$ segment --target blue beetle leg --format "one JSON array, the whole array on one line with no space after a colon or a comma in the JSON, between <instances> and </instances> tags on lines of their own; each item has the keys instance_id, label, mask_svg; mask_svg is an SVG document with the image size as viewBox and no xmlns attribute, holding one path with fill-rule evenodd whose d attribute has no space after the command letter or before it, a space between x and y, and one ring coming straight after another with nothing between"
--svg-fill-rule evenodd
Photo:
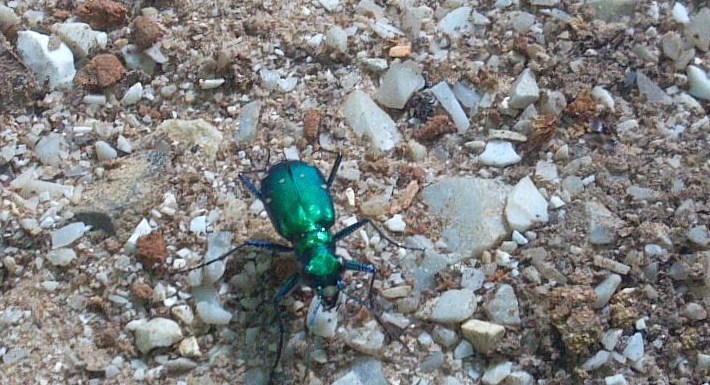
<instances>
[{"instance_id":1,"label":"blue beetle leg","mask_svg":"<svg viewBox=\"0 0 710 385\"><path fill-rule=\"evenodd\" d=\"M326 187L329 191L335 179L343 157L342 153L338 152L338 154L332 168L326 183Z\"/></svg>"},{"instance_id":2,"label":"blue beetle leg","mask_svg":"<svg viewBox=\"0 0 710 385\"><path fill-rule=\"evenodd\" d=\"M263 197L262 197L260 192L254 184L254 183L241 173L238 176L241 182L245 185L252 195L261 200L264 201Z\"/></svg>"},{"instance_id":3,"label":"blue beetle leg","mask_svg":"<svg viewBox=\"0 0 710 385\"><path fill-rule=\"evenodd\" d=\"M369 224L373 227L378 234L388 242L398 247L413 250L417 250L424 251L420 248L414 248L405 246L393 240L380 229L369 219L363 219L341 230L333 236L334 242L338 242L343 239L347 237L359 229Z\"/></svg>"},{"instance_id":4,"label":"blue beetle leg","mask_svg":"<svg viewBox=\"0 0 710 385\"><path fill-rule=\"evenodd\" d=\"M250 240L230 250L217 258L205 263L186 269L180 270L175 272L171 272L169 275L183 274L212 264L225 259L239 250L245 247L252 247L266 249L271 250L277 252L291 252L293 248L286 246L272 243L267 241Z\"/></svg>"},{"instance_id":5,"label":"blue beetle leg","mask_svg":"<svg viewBox=\"0 0 710 385\"><path fill-rule=\"evenodd\" d=\"M274 304L276 312L279 329L279 342L276 359L272 367L269 377L269 385L273 384L274 377L276 369L280 360L283 347L283 342L285 333L285 329L280 309L280 303L293 291L300 279L300 274L295 274L291 276L280 290L274 300Z\"/></svg>"},{"instance_id":6,"label":"blue beetle leg","mask_svg":"<svg viewBox=\"0 0 710 385\"><path fill-rule=\"evenodd\" d=\"M309 320L309 328L313 327L315 325L316 317L318 312L322 307L322 289L319 288L317 296L318 297L318 301L315 309Z\"/></svg>"}]
</instances>

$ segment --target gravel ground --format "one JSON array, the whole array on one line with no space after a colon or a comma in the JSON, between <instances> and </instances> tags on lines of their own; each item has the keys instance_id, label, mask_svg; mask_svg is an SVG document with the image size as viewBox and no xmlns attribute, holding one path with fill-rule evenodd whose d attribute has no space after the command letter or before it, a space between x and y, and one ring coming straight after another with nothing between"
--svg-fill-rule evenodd
<instances>
[{"instance_id":1,"label":"gravel ground","mask_svg":"<svg viewBox=\"0 0 710 385\"><path fill-rule=\"evenodd\" d=\"M0 1L0 384L265 384L277 350L278 330L272 301L281 286L298 267L290 255L244 249L222 263L185 274L169 274L218 256L248 239L280 241L260 203L238 181L240 171L258 182L262 171L283 158L304 160L328 173L338 150L345 156L332 192L338 217L334 231L367 217L410 249L393 247L369 226L339 243L337 254L376 265L374 312L384 320L384 329L358 301L343 301L336 311L314 311L313 290L304 286L283 302L287 340L275 384L508 384L700 384L710 382L710 200L710 120L707 116L710 85L706 72L710 42L710 11L703 2L530 0L458 1L315 0L311 1L28 1ZM347 272L347 290L354 298L366 298L367 276Z\"/></svg>"}]
</instances>

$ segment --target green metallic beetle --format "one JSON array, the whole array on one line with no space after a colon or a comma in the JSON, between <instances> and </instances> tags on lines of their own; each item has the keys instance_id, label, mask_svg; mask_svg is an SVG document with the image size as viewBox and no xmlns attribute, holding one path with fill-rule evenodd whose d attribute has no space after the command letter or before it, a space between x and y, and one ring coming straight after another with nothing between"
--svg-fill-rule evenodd
<instances>
[{"instance_id":1,"label":"green metallic beetle","mask_svg":"<svg viewBox=\"0 0 710 385\"><path fill-rule=\"evenodd\" d=\"M346 270L371 273L370 288L367 307L372 308L372 287L377 271L373 265L351 260L345 260L334 253L336 243L368 224L372 224L369 219L364 219L345 228L334 234L330 230L335 222L335 211L330 190L343 156L339 153L327 180L317 168L301 161L293 160L282 161L271 167L262 181L259 189L241 173L239 178L253 195L262 201L276 231L284 238L290 242L291 246L281 245L266 241L250 240L238 246L216 259L192 268L178 272L180 273L200 268L224 259L244 247L254 247L280 252L294 252L300 267L300 272L291 276L280 290L274 300L280 333L277 356L270 373L269 384L273 383L274 374L280 360L285 331L279 305L300 282L315 289L319 299L319 303L314 316L320 307L332 308L336 304L340 291L364 306L363 301L352 297L344 291L345 285L341 278ZM390 239L377 227L373 226L376 231L389 242L403 247ZM384 326L379 317L373 313L377 321Z\"/></svg>"}]
</instances>

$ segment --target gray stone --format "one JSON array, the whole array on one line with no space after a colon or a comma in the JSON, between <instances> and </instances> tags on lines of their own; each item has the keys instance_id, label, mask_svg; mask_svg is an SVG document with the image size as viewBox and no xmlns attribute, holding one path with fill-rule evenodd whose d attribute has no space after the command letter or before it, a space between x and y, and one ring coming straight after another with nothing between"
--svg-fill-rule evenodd
<instances>
[{"instance_id":1,"label":"gray stone","mask_svg":"<svg viewBox=\"0 0 710 385\"><path fill-rule=\"evenodd\" d=\"M507 284L502 284L498 289L493 297L486 303L485 308L488 317L494 322L505 325L516 326L521 325L521 320L519 314L519 308L518 301L512 286Z\"/></svg>"},{"instance_id":2,"label":"gray stone","mask_svg":"<svg viewBox=\"0 0 710 385\"><path fill-rule=\"evenodd\" d=\"M205 258L205 262L211 262L219 258L232 248L231 242L233 235L231 232L225 231L219 231L208 236L208 242L207 252ZM215 283L223 276L225 269L225 265L224 261L211 263L211 264L202 268L202 285L209 285Z\"/></svg>"},{"instance_id":3,"label":"gray stone","mask_svg":"<svg viewBox=\"0 0 710 385\"><path fill-rule=\"evenodd\" d=\"M68 23L55 24L52 29L62 41L67 44L74 54L81 59L85 58L91 53L107 47L108 37L105 32L96 31L92 30L88 24L76 22L66 22Z\"/></svg>"},{"instance_id":4,"label":"gray stone","mask_svg":"<svg viewBox=\"0 0 710 385\"><path fill-rule=\"evenodd\" d=\"M229 323L232 317L232 314L223 308L217 303L209 301L199 301L196 306L196 313L203 322L207 324L221 325L225 325Z\"/></svg>"},{"instance_id":5,"label":"gray stone","mask_svg":"<svg viewBox=\"0 0 710 385\"><path fill-rule=\"evenodd\" d=\"M457 129L459 134L462 134L469 130L470 124L469 120L452 90L446 82L442 81L430 89L432 93L437 99L441 105L448 113Z\"/></svg>"},{"instance_id":6,"label":"gray stone","mask_svg":"<svg viewBox=\"0 0 710 385\"><path fill-rule=\"evenodd\" d=\"M345 118L347 122L359 136L363 135L369 138L376 147L382 151L389 151L398 143L403 139L399 132L395 123L388 114L378 107L372 99L367 94L360 90L355 90L347 98L342 108Z\"/></svg>"},{"instance_id":7,"label":"gray stone","mask_svg":"<svg viewBox=\"0 0 710 385\"><path fill-rule=\"evenodd\" d=\"M50 134L41 138L35 147L35 152L39 157L41 162L44 164L55 166L59 165L61 153L68 150L68 145L63 136L55 133L50 133Z\"/></svg>"},{"instance_id":8,"label":"gray stone","mask_svg":"<svg viewBox=\"0 0 710 385\"><path fill-rule=\"evenodd\" d=\"M692 228L688 231L687 236L690 242L696 245L704 248L710 245L710 236L708 232L708 228L704 225L699 225Z\"/></svg>"},{"instance_id":9,"label":"gray stone","mask_svg":"<svg viewBox=\"0 0 710 385\"><path fill-rule=\"evenodd\" d=\"M260 112L261 108L261 102L257 101L252 101L242 107L239 117L239 128L234 135L234 140L240 142L246 142L248 143L254 141L256 138Z\"/></svg>"},{"instance_id":10,"label":"gray stone","mask_svg":"<svg viewBox=\"0 0 710 385\"><path fill-rule=\"evenodd\" d=\"M473 29L473 26L470 19L470 16L472 12L472 7L460 7L451 11L442 18L437 25L437 29L452 38L459 38L464 34L470 33Z\"/></svg>"},{"instance_id":11,"label":"gray stone","mask_svg":"<svg viewBox=\"0 0 710 385\"><path fill-rule=\"evenodd\" d=\"M472 316L475 311L477 306L475 296L472 290L466 289L452 289L443 293L437 301L430 319L435 322L446 323L455 323L460 322Z\"/></svg>"},{"instance_id":12,"label":"gray stone","mask_svg":"<svg viewBox=\"0 0 710 385\"><path fill-rule=\"evenodd\" d=\"M604 365L608 362L611 355L610 351L601 350L593 356L586 360L582 366L582 369L586 371L592 371L598 369Z\"/></svg>"},{"instance_id":13,"label":"gray stone","mask_svg":"<svg viewBox=\"0 0 710 385\"><path fill-rule=\"evenodd\" d=\"M67 246L71 244L83 236L92 227L86 225L82 222L74 222L60 228L56 230L52 233L51 241L53 250Z\"/></svg>"},{"instance_id":14,"label":"gray stone","mask_svg":"<svg viewBox=\"0 0 710 385\"><path fill-rule=\"evenodd\" d=\"M163 365L167 373L179 373L189 371L197 367L197 363L189 358L182 357L174 359L165 362Z\"/></svg>"},{"instance_id":15,"label":"gray stone","mask_svg":"<svg viewBox=\"0 0 710 385\"><path fill-rule=\"evenodd\" d=\"M413 61L409 60L403 63L394 63L385 74L382 79L380 86L374 98L382 105L389 108L402 109L417 89L421 89L425 83L420 66Z\"/></svg>"},{"instance_id":16,"label":"gray stone","mask_svg":"<svg viewBox=\"0 0 710 385\"><path fill-rule=\"evenodd\" d=\"M456 331L444 327L440 325L435 325L432 331L432 336L435 341L444 347L449 348L453 346L457 342L458 338Z\"/></svg>"},{"instance_id":17,"label":"gray stone","mask_svg":"<svg viewBox=\"0 0 710 385\"><path fill-rule=\"evenodd\" d=\"M348 47L347 40L347 33L341 28L337 26L334 26L327 31L326 36L326 43L328 46L336 51L343 53L347 52Z\"/></svg>"},{"instance_id":18,"label":"gray stone","mask_svg":"<svg viewBox=\"0 0 710 385\"><path fill-rule=\"evenodd\" d=\"M136 337L135 345L144 354L157 347L167 347L176 343L182 339L182 332L178 324L174 321L164 318L155 318L137 327L135 331Z\"/></svg>"},{"instance_id":19,"label":"gray stone","mask_svg":"<svg viewBox=\"0 0 710 385\"><path fill-rule=\"evenodd\" d=\"M634 201L654 201L660 198L660 194L657 192L649 188L646 188L634 185L627 188L627 194L631 196Z\"/></svg>"},{"instance_id":20,"label":"gray stone","mask_svg":"<svg viewBox=\"0 0 710 385\"><path fill-rule=\"evenodd\" d=\"M503 211L506 197L511 187L499 181L458 177L443 179L425 188L421 194L432 213L438 216L442 222L444 240L452 252L459 253L458 259L468 258L480 255L483 251L491 248L507 234L507 230L503 216Z\"/></svg>"},{"instance_id":21,"label":"gray stone","mask_svg":"<svg viewBox=\"0 0 710 385\"><path fill-rule=\"evenodd\" d=\"M522 158L515 150L512 143L506 141L492 140L487 142L484 152L480 155L479 160L485 165L500 167L506 167L520 162Z\"/></svg>"},{"instance_id":22,"label":"gray stone","mask_svg":"<svg viewBox=\"0 0 710 385\"><path fill-rule=\"evenodd\" d=\"M352 348L364 354L372 356L377 356L381 351L384 345L385 335L380 331L376 321L371 321L360 328L347 330L345 334L345 343Z\"/></svg>"},{"instance_id":23,"label":"gray stone","mask_svg":"<svg viewBox=\"0 0 710 385\"><path fill-rule=\"evenodd\" d=\"M682 310L682 314L689 319L693 321L699 321L707 319L708 314L704 307L699 304L694 302L690 302L685 305Z\"/></svg>"},{"instance_id":24,"label":"gray stone","mask_svg":"<svg viewBox=\"0 0 710 385\"><path fill-rule=\"evenodd\" d=\"M628 384L623 374L617 374L617 375L605 377L605 384L608 385L626 385Z\"/></svg>"},{"instance_id":25,"label":"gray stone","mask_svg":"<svg viewBox=\"0 0 710 385\"><path fill-rule=\"evenodd\" d=\"M419 369L424 373L430 373L435 371L443 365L444 361L444 355L442 351L438 351L432 353L423 360L419 365Z\"/></svg>"},{"instance_id":26,"label":"gray stone","mask_svg":"<svg viewBox=\"0 0 710 385\"><path fill-rule=\"evenodd\" d=\"M503 362L490 366L492 367L487 368L481 380L484 385L495 385L499 384L511 373L512 369L512 362Z\"/></svg>"},{"instance_id":27,"label":"gray stone","mask_svg":"<svg viewBox=\"0 0 710 385\"><path fill-rule=\"evenodd\" d=\"M452 90L457 99L463 107L468 108L476 108L483 96L474 89L463 82L458 82L454 85Z\"/></svg>"},{"instance_id":28,"label":"gray stone","mask_svg":"<svg viewBox=\"0 0 710 385\"><path fill-rule=\"evenodd\" d=\"M601 340L602 344L607 351L613 351L618 343L620 338L623 333L623 329L609 329L602 335Z\"/></svg>"},{"instance_id":29,"label":"gray stone","mask_svg":"<svg viewBox=\"0 0 710 385\"><path fill-rule=\"evenodd\" d=\"M609 274L603 281L596 286L594 290L596 294L596 300L594 306L595 309L599 309L605 306L609 301L615 292L622 280L620 275L616 274Z\"/></svg>"},{"instance_id":30,"label":"gray stone","mask_svg":"<svg viewBox=\"0 0 710 385\"><path fill-rule=\"evenodd\" d=\"M463 268L461 272L461 287L469 289L475 292L480 289L485 281L485 276L484 272L480 269L472 268Z\"/></svg>"},{"instance_id":31,"label":"gray stone","mask_svg":"<svg viewBox=\"0 0 710 385\"><path fill-rule=\"evenodd\" d=\"M646 97L646 102L653 104L670 104L673 102L672 98L668 95L653 81L641 72L641 71L636 70L637 78L637 86L639 90L640 94Z\"/></svg>"},{"instance_id":32,"label":"gray stone","mask_svg":"<svg viewBox=\"0 0 710 385\"><path fill-rule=\"evenodd\" d=\"M522 232L526 231L535 224L547 223L549 219L547 210L548 204L547 202L532 181L530 177L525 177L517 183L507 197L505 212L507 222L512 229Z\"/></svg>"},{"instance_id":33,"label":"gray stone","mask_svg":"<svg viewBox=\"0 0 710 385\"><path fill-rule=\"evenodd\" d=\"M708 79L707 73L701 69L695 66L688 66L686 70L687 72L688 82L690 87L688 93L693 96L699 99L706 100L710 100L710 79Z\"/></svg>"},{"instance_id":34,"label":"gray stone","mask_svg":"<svg viewBox=\"0 0 710 385\"><path fill-rule=\"evenodd\" d=\"M577 176L569 176L564 178L562 182L562 187L564 191L568 193L570 197L574 197L584 191L584 185L582 179Z\"/></svg>"},{"instance_id":35,"label":"gray stone","mask_svg":"<svg viewBox=\"0 0 710 385\"><path fill-rule=\"evenodd\" d=\"M706 53L710 47L710 9L704 7L692 17L689 25L686 30L686 35L695 45L699 49Z\"/></svg>"},{"instance_id":36,"label":"gray stone","mask_svg":"<svg viewBox=\"0 0 710 385\"><path fill-rule=\"evenodd\" d=\"M599 245L606 244L610 244L614 242L616 234L616 229L620 227L623 222L611 212L601 203L597 201L589 201L585 203L585 208L588 224L587 236L590 243Z\"/></svg>"},{"instance_id":37,"label":"gray stone","mask_svg":"<svg viewBox=\"0 0 710 385\"><path fill-rule=\"evenodd\" d=\"M622 353L624 356L633 361L637 361L643 357L644 353L644 342L642 333L637 332L628 339L627 344Z\"/></svg>"},{"instance_id":38,"label":"gray stone","mask_svg":"<svg viewBox=\"0 0 710 385\"><path fill-rule=\"evenodd\" d=\"M389 383L385 377L383 372L382 365L379 361L372 358L366 358L364 359L360 359L343 375L338 378L332 385L389 385Z\"/></svg>"},{"instance_id":39,"label":"gray stone","mask_svg":"<svg viewBox=\"0 0 710 385\"><path fill-rule=\"evenodd\" d=\"M453 355L454 359L463 359L472 356L474 353L473 345L467 340L463 340L455 347Z\"/></svg>"},{"instance_id":40,"label":"gray stone","mask_svg":"<svg viewBox=\"0 0 710 385\"><path fill-rule=\"evenodd\" d=\"M50 250L47 255L47 259L52 265L57 266L68 266L77 257L76 253L73 249L67 248L60 248L58 249Z\"/></svg>"},{"instance_id":41,"label":"gray stone","mask_svg":"<svg viewBox=\"0 0 710 385\"><path fill-rule=\"evenodd\" d=\"M109 161L117 158L118 154L117 150L107 143L103 141L97 141L95 144L96 153L98 161Z\"/></svg>"},{"instance_id":42,"label":"gray stone","mask_svg":"<svg viewBox=\"0 0 710 385\"><path fill-rule=\"evenodd\" d=\"M529 105L537 101L540 95L540 91L536 82L535 78L530 69L526 68L520 75L517 80L513 83L510 97L508 101L508 105L513 108L520 109L524 109Z\"/></svg>"}]
</instances>

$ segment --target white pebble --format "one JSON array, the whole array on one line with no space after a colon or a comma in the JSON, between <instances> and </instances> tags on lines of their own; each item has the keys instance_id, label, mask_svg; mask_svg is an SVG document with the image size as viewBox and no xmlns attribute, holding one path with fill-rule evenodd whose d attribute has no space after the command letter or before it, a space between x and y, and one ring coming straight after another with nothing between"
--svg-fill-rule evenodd
<instances>
[{"instance_id":1,"label":"white pebble","mask_svg":"<svg viewBox=\"0 0 710 385\"><path fill-rule=\"evenodd\" d=\"M706 72L699 68L691 65L687 67L687 71L688 81L690 87L689 94L697 98L705 100L710 100L710 80L707 75Z\"/></svg>"},{"instance_id":2,"label":"white pebble","mask_svg":"<svg viewBox=\"0 0 710 385\"><path fill-rule=\"evenodd\" d=\"M328 30L326 37L326 44L333 49L339 52L343 53L347 52L347 34L341 27L335 26Z\"/></svg>"},{"instance_id":3,"label":"white pebble","mask_svg":"<svg viewBox=\"0 0 710 385\"><path fill-rule=\"evenodd\" d=\"M76 73L73 54L67 45L57 39L49 36L32 31L18 31L17 48L18 52L25 65L31 69L40 84L47 82L50 89L54 89L62 87L70 88ZM50 50L50 39L56 39L58 48Z\"/></svg>"},{"instance_id":4,"label":"white pebble","mask_svg":"<svg viewBox=\"0 0 710 385\"><path fill-rule=\"evenodd\" d=\"M130 87L126 92L121 100L121 103L126 106L135 104L141 99L143 88L142 84L139 81Z\"/></svg>"},{"instance_id":5,"label":"white pebble","mask_svg":"<svg viewBox=\"0 0 710 385\"><path fill-rule=\"evenodd\" d=\"M391 231L400 233L405 231L406 225L406 224L403 219L401 214L395 214L394 216L385 222L385 226Z\"/></svg>"},{"instance_id":6,"label":"white pebble","mask_svg":"<svg viewBox=\"0 0 710 385\"><path fill-rule=\"evenodd\" d=\"M672 15L675 21L681 24L686 24L690 23L690 20L687 9L684 5L679 2L676 2L673 7L672 11Z\"/></svg>"},{"instance_id":7,"label":"white pebble","mask_svg":"<svg viewBox=\"0 0 710 385\"><path fill-rule=\"evenodd\" d=\"M86 225L82 222L74 222L54 231L52 235L52 250L57 249L71 244L84 235L91 227Z\"/></svg>"},{"instance_id":8,"label":"white pebble","mask_svg":"<svg viewBox=\"0 0 710 385\"><path fill-rule=\"evenodd\" d=\"M117 139L117 149L125 153L131 153L132 151L132 147L129 140L122 135L119 135Z\"/></svg>"},{"instance_id":9,"label":"white pebble","mask_svg":"<svg viewBox=\"0 0 710 385\"><path fill-rule=\"evenodd\" d=\"M207 217L203 215L202 216L198 216L192 219L190 223L190 227L189 228L191 232L196 233L205 233L207 230Z\"/></svg>"},{"instance_id":10,"label":"white pebble","mask_svg":"<svg viewBox=\"0 0 710 385\"><path fill-rule=\"evenodd\" d=\"M597 102L601 104L608 109L613 112L614 111L615 103L613 98L609 91L600 86L595 86L592 91L592 96Z\"/></svg>"},{"instance_id":11,"label":"white pebble","mask_svg":"<svg viewBox=\"0 0 710 385\"><path fill-rule=\"evenodd\" d=\"M200 319L207 324L211 324L224 325L228 324L232 317L232 314L221 307L220 305L213 302L202 301L197 304L196 308L196 312Z\"/></svg>"},{"instance_id":12,"label":"white pebble","mask_svg":"<svg viewBox=\"0 0 710 385\"><path fill-rule=\"evenodd\" d=\"M96 141L95 145L97 157L99 161L108 161L117 158L118 154L116 150L107 143L103 141Z\"/></svg>"},{"instance_id":13,"label":"white pebble","mask_svg":"<svg viewBox=\"0 0 710 385\"><path fill-rule=\"evenodd\" d=\"M204 90L213 89L218 87L225 83L226 80L223 78L219 78L215 79L200 79L199 82L200 88Z\"/></svg>"},{"instance_id":14,"label":"white pebble","mask_svg":"<svg viewBox=\"0 0 710 385\"><path fill-rule=\"evenodd\" d=\"M485 151L480 155L479 159L483 164L491 166L502 167L508 166L519 162L523 159L516 153L512 143L505 141L499 141L493 140L486 143Z\"/></svg>"}]
</instances>

